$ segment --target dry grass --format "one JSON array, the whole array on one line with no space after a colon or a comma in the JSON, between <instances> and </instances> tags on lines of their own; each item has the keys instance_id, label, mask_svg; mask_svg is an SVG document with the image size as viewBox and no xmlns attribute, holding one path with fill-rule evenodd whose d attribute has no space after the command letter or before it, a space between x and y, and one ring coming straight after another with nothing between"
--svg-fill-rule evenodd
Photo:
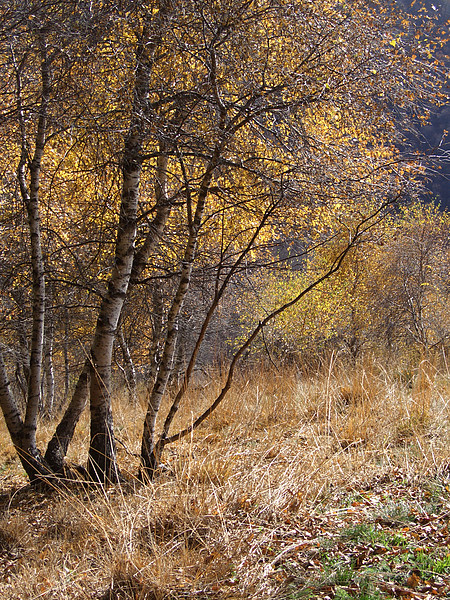
<instances>
[{"instance_id":1,"label":"dry grass","mask_svg":"<svg viewBox=\"0 0 450 600\"><path fill-rule=\"evenodd\" d=\"M438 476L449 467L450 374L423 362L411 386L371 363L351 370L332 362L315 375L304 379L294 370L272 371L262 368L239 378L225 403L192 437L166 449L165 468L154 482L145 488L132 478L136 472L143 407L131 409L124 398L117 397L115 409L120 462L129 482L116 488L94 492L74 485L46 496L29 490L8 440L3 422L0 426L1 501L0 534L0 597L7 599L139 599L156 600L186 598L257 599L281 597L287 575L276 568L278 558L308 540L308 518L325 512L347 495L393 477L412 482ZM213 377L191 392L179 421L189 422L214 396L221 384ZM88 421L81 421L69 457L76 464L86 459ZM51 427L41 433L43 440L51 434Z\"/></svg>"}]
</instances>

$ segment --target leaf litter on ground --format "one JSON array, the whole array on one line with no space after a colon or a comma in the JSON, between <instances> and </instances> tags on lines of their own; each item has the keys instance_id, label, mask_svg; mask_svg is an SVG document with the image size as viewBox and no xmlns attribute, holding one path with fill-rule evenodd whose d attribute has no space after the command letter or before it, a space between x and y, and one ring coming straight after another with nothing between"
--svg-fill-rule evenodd
<instances>
[{"instance_id":1,"label":"leaf litter on ground","mask_svg":"<svg viewBox=\"0 0 450 600\"><path fill-rule=\"evenodd\" d=\"M339 493L318 510L308 516L302 514L302 527L306 527L312 539L281 551L272 562L275 569L271 576L284 581L280 597L288 599L305 598L341 599L360 598L369 599L394 597L408 599L450 597L450 533L448 527L450 515L450 488L445 479L426 481L415 485L402 480L401 472L391 481L373 482L362 491L348 490Z\"/></svg>"}]
</instances>

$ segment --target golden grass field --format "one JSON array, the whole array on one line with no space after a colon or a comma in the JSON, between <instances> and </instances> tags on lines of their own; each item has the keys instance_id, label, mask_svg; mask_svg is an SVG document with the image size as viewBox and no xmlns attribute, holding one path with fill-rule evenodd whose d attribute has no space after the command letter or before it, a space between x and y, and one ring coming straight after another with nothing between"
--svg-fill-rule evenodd
<instances>
[{"instance_id":1,"label":"golden grass field","mask_svg":"<svg viewBox=\"0 0 450 600\"><path fill-rule=\"evenodd\" d=\"M159 600L189 598L209 599L334 598L446 597L450 575L450 536L446 530L450 506L449 478L450 450L449 440L450 372L443 360L438 368L425 360L407 376L402 368L383 369L372 360L351 369L332 359L312 374L302 375L295 369L258 367L239 375L225 403L189 438L167 448L162 471L148 487L136 481L143 406L129 407L125 394L116 396L114 409L119 461L127 483L107 489L91 490L75 482L46 495L28 487L2 421L0 426L0 599L62 599ZM220 389L221 379L212 372L188 396L178 423L189 423ZM86 462L89 427L87 414L79 426L67 460L74 465ZM54 423L42 428L42 447L53 431Z\"/></svg>"}]
</instances>

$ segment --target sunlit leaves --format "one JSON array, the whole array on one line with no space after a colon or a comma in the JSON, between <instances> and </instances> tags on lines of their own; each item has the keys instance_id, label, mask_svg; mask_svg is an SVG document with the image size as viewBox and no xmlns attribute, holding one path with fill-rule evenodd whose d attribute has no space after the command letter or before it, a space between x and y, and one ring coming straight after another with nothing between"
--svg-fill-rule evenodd
<instances>
[{"instance_id":1,"label":"sunlit leaves","mask_svg":"<svg viewBox=\"0 0 450 600\"><path fill-rule=\"evenodd\" d=\"M278 317L276 323L265 332L265 339L271 351L278 355L299 353L311 348L318 349L327 345L350 351L356 356L363 348L378 351L384 348L395 349L400 353L410 353L414 347L417 351L430 352L441 347L450 334L448 324L450 320L450 298L447 281L450 264L450 247L448 238L449 214L429 205L413 204L402 208L400 212L389 217L372 230L366 243L352 252L338 274L328 283L312 292L305 301ZM301 271L292 271L255 280L254 287L245 300L242 320L246 325L253 314L257 320L290 298L316 277L328 262L331 246L326 248L318 248Z\"/></svg>"}]
</instances>

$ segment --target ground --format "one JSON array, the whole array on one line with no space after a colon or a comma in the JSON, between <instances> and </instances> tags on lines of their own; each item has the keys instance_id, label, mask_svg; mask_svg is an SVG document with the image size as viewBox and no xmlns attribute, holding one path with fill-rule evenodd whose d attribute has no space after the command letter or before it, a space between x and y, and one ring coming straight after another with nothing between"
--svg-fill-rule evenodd
<instances>
[{"instance_id":1,"label":"ground","mask_svg":"<svg viewBox=\"0 0 450 600\"><path fill-rule=\"evenodd\" d=\"M119 393L115 408L120 463L126 481L107 489L92 489L75 480L50 493L29 489L5 434L0 437L0 511L0 592L3 599L177 600L184 598L240 599L353 598L450 598L450 463L448 413L450 378L446 370L425 367L409 379L400 371L388 375L385 369L367 364L354 370L327 369L307 376L294 370L242 373L226 403L188 439L171 446L163 458L164 466L151 485L143 486L136 478L140 419L143 407L131 407ZM211 376L211 383L191 393L179 424L214 396L221 383ZM85 459L88 419L81 423L68 462L75 465ZM52 424L43 427L42 440L49 439Z\"/></svg>"}]
</instances>

